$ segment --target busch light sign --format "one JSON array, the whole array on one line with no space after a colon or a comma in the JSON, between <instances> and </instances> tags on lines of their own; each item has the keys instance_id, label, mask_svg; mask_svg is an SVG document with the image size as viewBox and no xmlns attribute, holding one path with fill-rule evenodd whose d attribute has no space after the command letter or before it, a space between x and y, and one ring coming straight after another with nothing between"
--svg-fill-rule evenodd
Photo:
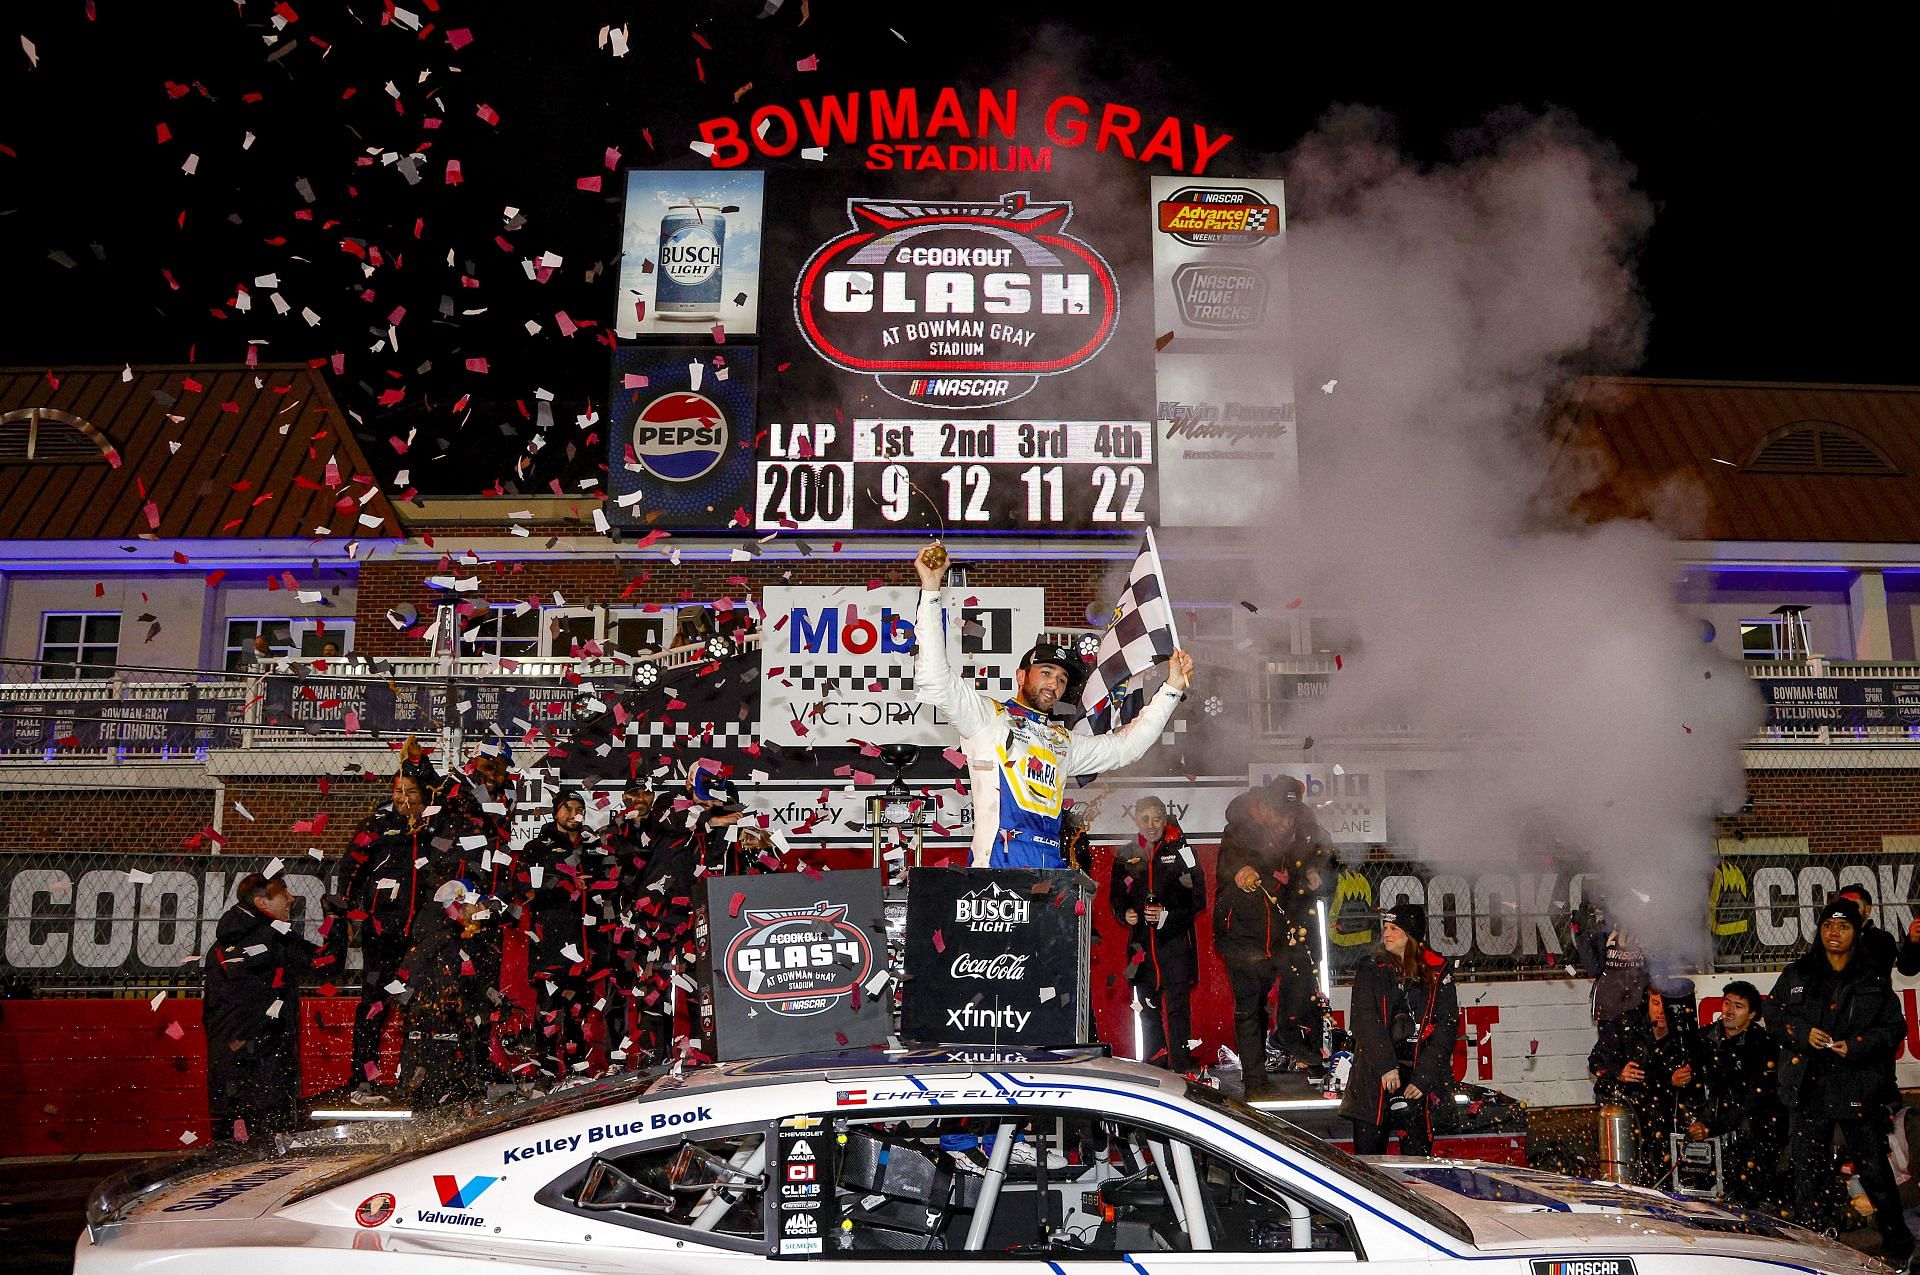
<instances>
[{"instance_id":1,"label":"busch light sign","mask_svg":"<svg viewBox=\"0 0 1920 1275\"><path fill-rule=\"evenodd\" d=\"M897 743L948 746L956 741L945 715L919 702L914 686L913 651L921 636L916 631L918 589L848 586L828 588L768 588L764 596L766 615L762 647L761 730L765 742L804 747ZM948 589L944 640L950 666L968 687L997 700L1012 699L1018 660L1044 625L1043 589L952 589Z\"/></svg>"}]
</instances>

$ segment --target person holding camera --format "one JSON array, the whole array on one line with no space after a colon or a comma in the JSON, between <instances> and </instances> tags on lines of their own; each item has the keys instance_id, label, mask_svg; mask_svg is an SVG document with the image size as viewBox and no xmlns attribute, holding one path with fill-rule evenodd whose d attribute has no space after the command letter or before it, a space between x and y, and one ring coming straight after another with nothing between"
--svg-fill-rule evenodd
<instances>
[{"instance_id":1,"label":"person holding camera","mask_svg":"<svg viewBox=\"0 0 1920 1275\"><path fill-rule=\"evenodd\" d=\"M1671 1134L1688 1123L1681 1116L1698 1101L1701 1091L1696 1074L1699 1042L1692 1015L1693 985L1686 980L1660 978L1647 983L1640 1002L1599 1023L1597 1039L1587 1064L1599 1102L1623 1104L1633 1112L1634 1157L1631 1172L1634 1183L1654 1186L1666 1179L1671 1166Z\"/></svg>"},{"instance_id":2,"label":"person holding camera","mask_svg":"<svg viewBox=\"0 0 1920 1275\"><path fill-rule=\"evenodd\" d=\"M1354 1041L1353 1065L1340 1112L1353 1122L1356 1155L1384 1154L1395 1132L1403 1155L1422 1157L1431 1155L1433 1111L1437 1095L1452 1080L1452 1059L1459 1031L1459 1008L1450 966L1445 957L1426 945L1427 919L1423 905L1403 901L1381 912L1382 942L1355 973L1349 1018Z\"/></svg>"}]
</instances>

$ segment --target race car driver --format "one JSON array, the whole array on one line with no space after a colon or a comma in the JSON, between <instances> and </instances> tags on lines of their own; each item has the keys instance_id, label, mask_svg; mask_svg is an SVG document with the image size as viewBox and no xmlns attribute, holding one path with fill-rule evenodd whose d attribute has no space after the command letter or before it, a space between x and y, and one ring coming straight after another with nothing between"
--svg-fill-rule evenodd
<instances>
[{"instance_id":1,"label":"race car driver","mask_svg":"<svg viewBox=\"0 0 1920 1275\"><path fill-rule=\"evenodd\" d=\"M1093 774L1123 766L1139 758L1159 737L1190 683L1194 661L1184 649L1171 652L1167 680L1133 721L1109 733L1093 736L1074 734L1048 720L1054 706L1076 686L1084 665L1064 647L1039 643L1020 660L1016 698L1002 702L978 693L955 674L947 659L941 590L948 563L946 551L936 543L923 549L914 562L922 586L916 623L915 690L918 701L941 709L959 730L974 802L973 866L1055 869L1065 866L1061 848L1062 801L1068 776Z\"/></svg>"}]
</instances>

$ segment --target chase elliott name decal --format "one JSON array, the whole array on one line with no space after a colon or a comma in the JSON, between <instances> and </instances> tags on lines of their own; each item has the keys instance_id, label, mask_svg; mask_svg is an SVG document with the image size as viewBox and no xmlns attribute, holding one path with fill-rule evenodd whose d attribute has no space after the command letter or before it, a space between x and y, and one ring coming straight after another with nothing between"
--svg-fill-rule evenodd
<instances>
[{"instance_id":1,"label":"chase elliott name decal","mask_svg":"<svg viewBox=\"0 0 1920 1275\"><path fill-rule=\"evenodd\" d=\"M724 973L729 985L738 996L791 1018L820 1014L851 993L870 974L874 957L868 936L846 919L847 906L821 902L807 908L746 910L747 927L732 939L725 952Z\"/></svg>"},{"instance_id":2,"label":"chase elliott name decal","mask_svg":"<svg viewBox=\"0 0 1920 1275\"><path fill-rule=\"evenodd\" d=\"M1011 401L1032 389L1039 377L1073 370L1094 358L1114 333L1120 301L1113 271L1094 247L1062 232L1073 214L1070 201L1034 201L1027 192L1011 192L998 202L849 199L848 210L853 229L818 247L799 274L795 291L795 319L806 340L824 360L847 371L873 374L884 391L906 401L964 408Z\"/></svg>"}]
</instances>

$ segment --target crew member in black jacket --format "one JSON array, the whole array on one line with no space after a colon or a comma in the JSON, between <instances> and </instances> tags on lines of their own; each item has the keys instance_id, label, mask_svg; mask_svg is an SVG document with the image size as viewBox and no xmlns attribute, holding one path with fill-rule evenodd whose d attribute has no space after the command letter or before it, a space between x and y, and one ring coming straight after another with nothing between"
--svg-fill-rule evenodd
<instances>
[{"instance_id":1,"label":"crew member in black jacket","mask_svg":"<svg viewBox=\"0 0 1920 1275\"><path fill-rule=\"evenodd\" d=\"M214 1141L249 1140L295 1127L300 1086L299 1047L300 1003L299 978L308 972L336 969L339 964L339 942L317 946L300 937L291 924L293 900L282 879L252 872L237 884L234 904L218 921L215 944L202 959L205 982L203 1021L208 1053L207 1084ZM327 925L344 937L344 926L331 917Z\"/></svg>"},{"instance_id":2,"label":"crew member in black jacket","mask_svg":"<svg viewBox=\"0 0 1920 1275\"><path fill-rule=\"evenodd\" d=\"M1165 803L1151 795L1136 802L1132 813L1140 838L1133 851L1115 851L1109 883L1109 904L1115 916L1129 928L1128 973L1140 1005L1141 1040L1134 1042L1140 1059L1183 1073L1188 1067L1188 1042L1191 1037L1191 991L1197 979L1195 923L1207 903L1204 876L1177 825L1168 822Z\"/></svg>"},{"instance_id":3,"label":"crew member in black jacket","mask_svg":"<svg viewBox=\"0 0 1920 1275\"><path fill-rule=\"evenodd\" d=\"M613 976L613 927L619 884L616 861L585 822L585 799L577 789L556 794L553 820L523 846L517 866L522 887L526 889L531 917L529 959L547 1071L554 1080L563 1079L587 1061L588 1020Z\"/></svg>"},{"instance_id":4,"label":"crew member in black jacket","mask_svg":"<svg viewBox=\"0 0 1920 1275\"><path fill-rule=\"evenodd\" d=\"M1837 1126L1873 1210L1883 1246L1883 1260L1897 1269L1908 1265L1916 1246L1905 1224L1889 1161L1886 1114L1881 1104L1884 1064L1904 1038L1905 1020L1887 974L1864 959L1856 947L1864 919L1854 900L1835 896L1822 908L1818 942L1782 972L1769 1000L1787 1044L1779 1068L1781 1100L1791 1113L1789 1143L1795 1183L1795 1209L1801 1221L1816 1221L1817 1201L1835 1174L1832 1145Z\"/></svg>"},{"instance_id":5,"label":"crew member in black jacket","mask_svg":"<svg viewBox=\"0 0 1920 1275\"><path fill-rule=\"evenodd\" d=\"M1695 1141L1721 1136L1728 1200L1775 1215L1786 1211L1779 1162L1786 1143L1787 1113L1779 1098L1778 1061L1781 1048L1760 1023L1761 995L1751 982L1734 981L1724 988L1720 1018L1704 1033L1698 1049L1700 1085L1697 1096L1686 1103L1690 1114L1688 1133Z\"/></svg>"},{"instance_id":6,"label":"crew member in black jacket","mask_svg":"<svg viewBox=\"0 0 1920 1275\"><path fill-rule=\"evenodd\" d=\"M1596 1044L1590 1054L1588 1067L1597 1099L1604 1103L1624 1103L1633 1111L1635 1148L1632 1176L1640 1185L1657 1185L1666 1179L1671 1160L1670 1135L1683 1126L1683 1101L1697 1100L1700 1091L1695 1070L1698 1035L1692 1021L1692 985L1684 980L1657 980L1649 984L1641 1003L1599 1024Z\"/></svg>"},{"instance_id":7,"label":"crew member in black jacket","mask_svg":"<svg viewBox=\"0 0 1920 1275\"><path fill-rule=\"evenodd\" d=\"M344 889L350 917L359 923L363 966L361 995L354 1022L351 1079L360 1100L372 1098L379 1071L379 1046L387 1025L400 1010L399 972L413 941L415 924L449 865L438 861L431 821L425 816L426 783L419 775L405 769L393 779L390 805L374 812L357 830L345 857Z\"/></svg>"},{"instance_id":8,"label":"crew member in black jacket","mask_svg":"<svg viewBox=\"0 0 1920 1275\"><path fill-rule=\"evenodd\" d=\"M1452 1079L1452 1060L1460 1026L1456 989L1446 957L1426 946L1427 920L1424 906L1404 901L1381 913L1382 941L1355 973L1349 1019L1354 1041L1353 1065L1341 1110L1353 1123L1355 1154L1382 1155L1397 1130L1402 1155L1422 1157L1432 1154L1432 1108Z\"/></svg>"},{"instance_id":9,"label":"crew member in black jacket","mask_svg":"<svg viewBox=\"0 0 1920 1275\"><path fill-rule=\"evenodd\" d=\"M1228 824L1222 838L1219 863L1219 880L1212 912L1214 942L1224 964L1234 1003L1235 1048L1240 1057L1245 1095L1249 1100L1272 1095L1266 1064L1266 1037L1272 1026L1269 994L1288 954L1291 927L1272 878L1274 843L1281 836L1290 835L1290 829L1269 828L1256 819L1235 820L1230 806Z\"/></svg>"}]
</instances>

